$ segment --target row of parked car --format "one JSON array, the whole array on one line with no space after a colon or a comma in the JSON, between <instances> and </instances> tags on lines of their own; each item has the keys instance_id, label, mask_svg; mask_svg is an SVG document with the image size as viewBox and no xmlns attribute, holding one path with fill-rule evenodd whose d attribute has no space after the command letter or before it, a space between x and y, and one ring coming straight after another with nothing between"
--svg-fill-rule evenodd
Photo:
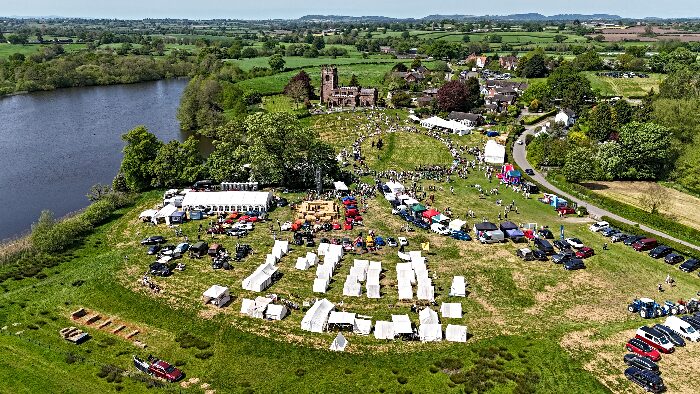
<instances>
[{"instance_id":1,"label":"row of parked car","mask_svg":"<svg viewBox=\"0 0 700 394\"><path fill-rule=\"evenodd\" d=\"M677 347L684 347L687 341L700 342L700 312L694 315L682 316L669 316L663 324L657 324L651 327L643 326L638 329L634 337L625 344L625 349L631 353L624 355L623 361L629 366L625 371L625 376L630 380L650 392L657 393L664 392L666 388L660 375L660 370L657 363L661 358L661 353L668 354L673 353Z\"/></svg>"},{"instance_id":2,"label":"row of parked car","mask_svg":"<svg viewBox=\"0 0 700 394\"><path fill-rule=\"evenodd\" d=\"M680 263L679 270L686 272L692 272L700 268L700 260L693 258L686 258L669 247L664 245L660 245L656 239L647 236L627 234L616 228L610 227L608 223L603 221L594 223L590 226L590 230L596 232L600 232L603 236L608 237L612 243L621 242L639 252L647 252L650 257L657 259L663 258L666 263L672 265Z\"/></svg>"},{"instance_id":3,"label":"row of parked car","mask_svg":"<svg viewBox=\"0 0 700 394\"><path fill-rule=\"evenodd\" d=\"M533 239L534 250L527 248L517 249L516 254L525 261L534 260L547 261L549 255L555 264L561 264L565 270L585 269L584 259L594 256L596 252L592 248L585 246L583 242L577 238L568 238L561 240L555 240L550 242L548 239L553 239L552 232L548 230L545 232L538 232L539 237Z\"/></svg>"}]
</instances>

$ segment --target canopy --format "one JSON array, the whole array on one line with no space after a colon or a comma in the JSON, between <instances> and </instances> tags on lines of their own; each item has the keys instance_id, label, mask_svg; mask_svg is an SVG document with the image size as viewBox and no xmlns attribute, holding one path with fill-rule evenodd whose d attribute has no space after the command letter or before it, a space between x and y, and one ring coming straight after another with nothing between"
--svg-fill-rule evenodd
<instances>
[{"instance_id":1,"label":"canopy","mask_svg":"<svg viewBox=\"0 0 700 394\"><path fill-rule=\"evenodd\" d=\"M465 280L463 276L454 276L451 286L449 295L451 296L466 297L466 287Z\"/></svg>"},{"instance_id":2,"label":"canopy","mask_svg":"<svg viewBox=\"0 0 700 394\"><path fill-rule=\"evenodd\" d=\"M441 313L443 318L453 318L462 319L462 303L443 303L441 306Z\"/></svg>"},{"instance_id":3,"label":"canopy","mask_svg":"<svg viewBox=\"0 0 700 394\"><path fill-rule=\"evenodd\" d=\"M460 325L447 325L445 333L445 340L452 342L467 342L467 327Z\"/></svg>"},{"instance_id":4,"label":"canopy","mask_svg":"<svg viewBox=\"0 0 700 394\"><path fill-rule=\"evenodd\" d=\"M422 216L426 218L431 218L435 216L440 214L437 210L433 209L429 209L431 210L427 210L422 213Z\"/></svg>"},{"instance_id":5,"label":"canopy","mask_svg":"<svg viewBox=\"0 0 700 394\"><path fill-rule=\"evenodd\" d=\"M422 342L429 342L442 341L443 337L442 328L440 324L422 324L419 328L419 337Z\"/></svg>"},{"instance_id":6,"label":"canopy","mask_svg":"<svg viewBox=\"0 0 700 394\"><path fill-rule=\"evenodd\" d=\"M176 205L169 204L165 206L154 215L152 219L155 223L158 219L164 219L166 223L166 224L170 224L170 217L176 210L177 212L177 207L174 206Z\"/></svg>"},{"instance_id":7,"label":"canopy","mask_svg":"<svg viewBox=\"0 0 700 394\"><path fill-rule=\"evenodd\" d=\"M413 331L410 319L408 315L392 315L392 321L395 334L412 334Z\"/></svg>"},{"instance_id":8,"label":"canopy","mask_svg":"<svg viewBox=\"0 0 700 394\"><path fill-rule=\"evenodd\" d=\"M493 140L488 140L485 146L484 155L484 160L486 163L497 164L503 164L505 161L505 154L506 150L505 146L499 144Z\"/></svg>"},{"instance_id":9,"label":"canopy","mask_svg":"<svg viewBox=\"0 0 700 394\"><path fill-rule=\"evenodd\" d=\"M314 278L313 288L313 292L318 293L324 293L327 291L328 287L328 282L329 282L328 278L316 278L315 280Z\"/></svg>"},{"instance_id":10,"label":"canopy","mask_svg":"<svg viewBox=\"0 0 700 394\"><path fill-rule=\"evenodd\" d=\"M203 293L203 296L209 298L217 299L228 294L230 288L218 285L213 285L207 290Z\"/></svg>"},{"instance_id":11,"label":"canopy","mask_svg":"<svg viewBox=\"0 0 700 394\"><path fill-rule=\"evenodd\" d=\"M347 312L332 311L328 319L328 324L341 324L354 325L355 319L356 314Z\"/></svg>"},{"instance_id":12,"label":"canopy","mask_svg":"<svg viewBox=\"0 0 700 394\"><path fill-rule=\"evenodd\" d=\"M357 278L352 276L348 276L348 280L344 283L343 292L343 296L348 296L359 297L361 294L361 284L357 280Z\"/></svg>"},{"instance_id":13,"label":"canopy","mask_svg":"<svg viewBox=\"0 0 700 394\"><path fill-rule=\"evenodd\" d=\"M348 343L346 339L342 334L343 333L338 333L338 334L332 343L330 347L330 350L335 351L344 351Z\"/></svg>"},{"instance_id":14,"label":"canopy","mask_svg":"<svg viewBox=\"0 0 700 394\"><path fill-rule=\"evenodd\" d=\"M432 221L436 223L447 221L449 221L450 218L447 216L440 213L432 217Z\"/></svg>"},{"instance_id":15,"label":"canopy","mask_svg":"<svg viewBox=\"0 0 700 394\"><path fill-rule=\"evenodd\" d=\"M377 284L369 284L369 282L366 286L367 290L367 298L379 299L381 296L380 290L380 286L377 282Z\"/></svg>"},{"instance_id":16,"label":"canopy","mask_svg":"<svg viewBox=\"0 0 700 394\"><path fill-rule=\"evenodd\" d=\"M309 268L311 266L310 265L306 257L298 257L297 260L295 267L296 269L301 270L305 270Z\"/></svg>"},{"instance_id":17,"label":"canopy","mask_svg":"<svg viewBox=\"0 0 700 394\"><path fill-rule=\"evenodd\" d=\"M436 127L445 129L450 130L454 132L467 132L472 130L473 128L462 123L456 121L450 120L446 120L436 116L420 121L421 126L428 128L436 128Z\"/></svg>"},{"instance_id":18,"label":"canopy","mask_svg":"<svg viewBox=\"0 0 700 394\"><path fill-rule=\"evenodd\" d=\"M322 299L317 301L307 312L301 322L301 329L307 331L320 333L324 330L327 323L330 312L334 309L335 305L326 299Z\"/></svg>"},{"instance_id":19,"label":"canopy","mask_svg":"<svg viewBox=\"0 0 700 394\"><path fill-rule=\"evenodd\" d=\"M417 291L417 296L418 300L434 301L434 286L430 285L423 285L419 284Z\"/></svg>"},{"instance_id":20,"label":"canopy","mask_svg":"<svg viewBox=\"0 0 700 394\"><path fill-rule=\"evenodd\" d=\"M421 212L426 211L427 208L423 205L419 203L414 205L410 208L415 212Z\"/></svg>"},{"instance_id":21,"label":"canopy","mask_svg":"<svg viewBox=\"0 0 700 394\"><path fill-rule=\"evenodd\" d=\"M267 308L265 315L267 319L276 320L281 320L287 315L288 311L287 307L285 305L269 304Z\"/></svg>"},{"instance_id":22,"label":"canopy","mask_svg":"<svg viewBox=\"0 0 700 394\"><path fill-rule=\"evenodd\" d=\"M450 221L448 225L448 229L455 231L460 231L462 228L466 223L466 221L459 219L455 219L451 221Z\"/></svg>"},{"instance_id":23,"label":"canopy","mask_svg":"<svg viewBox=\"0 0 700 394\"><path fill-rule=\"evenodd\" d=\"M521 238L525 236L523 232L517 229L513 229L515 230L506 230L506 234L507 234L509 238Z\"/></svg>"},{"instance_id":24,"label":"canopy","mask_svg":"<svg viewBox=\"0 0 700 394\"><path fill-rule=\"evenodd\" d=\"M394 328L394 324L389 321L377 321L375 325L375 339L394 339L395 337Z\"/></svg>"},{"instance_id":25,"label":"canopy","mask_svg":"<svg viewBox=\"0 0 700 394\"><path fill-rule=\"evenodd\" d=\"M251 291L255 291L260 292L267 288L272 282L272 277L276 272L278 268L270 264L265 263L261 265L248 277L243 280L242 285L243 289Z\"/></svg>"},{"instance_id":26,"label":"canopy","mask_svg":"<svg viewBox=\"0 0 700 394\"><path fill-rule=\"evenodd\" d=\"M158 213L158 211L153 209L149 209L142 212L141 213L139 216L139 218L151 218Z\"/></svg>"}]
</instances>

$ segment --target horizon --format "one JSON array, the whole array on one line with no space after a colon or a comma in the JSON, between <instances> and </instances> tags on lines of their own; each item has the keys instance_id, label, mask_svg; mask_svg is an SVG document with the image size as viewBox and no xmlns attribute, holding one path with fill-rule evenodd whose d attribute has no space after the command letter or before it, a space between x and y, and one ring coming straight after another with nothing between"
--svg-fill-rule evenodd
<instances>
[{"instance_id":1,"label":"horizon","mask_svg":"<svg viewBox=\"0 0 700 394\"><path fill-rule=\"evenodd\" d=\"M146 4L133 0L127 0L117 3L100 0L65 0L58 5L50 0L29 0L3 6L3 17L14 18L73 18L139 20L144 19L178 19L201 20L226 19L233 20L294 20L307 15L363 17L376 16L399 19L420 19L431 15L502 16L517 14L537 13L547 16L566 14L580 14L585 15L602 14L617 15L624 19L662 18L667 19L691 19L700 17L700 5L694 0L679 0L669 3L650 2L642 6L638 4L630 5L628 0L572 0L563 5L558 0L504 0L496 7L490 4L467 4L458 0L438 0L426 7L432 11L419 13L422 3L414 0L391 0L379 2L368 0L358 0L351 3L341 2L319 5L309 0L300 0L291 5L285 0L269 0L263 4L221 4L216 0L201 0L195 4L169 0L152 0Z\"/></svg>"}]
</instances>

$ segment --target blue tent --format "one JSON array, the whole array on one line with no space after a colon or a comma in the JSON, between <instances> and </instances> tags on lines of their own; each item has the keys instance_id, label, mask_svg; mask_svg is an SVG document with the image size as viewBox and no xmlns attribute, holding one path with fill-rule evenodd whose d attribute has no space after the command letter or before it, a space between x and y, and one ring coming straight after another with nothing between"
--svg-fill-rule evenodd
<instances>
[{"instance_id":1,"label":"blue tent","mask_svg":"<svg viewBox=\"0 0 700 394\"><path fill-rule=\"evenodd\" d=\"M495 131L491 130L493 131L488 131L486 134L487 137L495 137L499 136L499 132Z\"/></svg>"}]
</instances>

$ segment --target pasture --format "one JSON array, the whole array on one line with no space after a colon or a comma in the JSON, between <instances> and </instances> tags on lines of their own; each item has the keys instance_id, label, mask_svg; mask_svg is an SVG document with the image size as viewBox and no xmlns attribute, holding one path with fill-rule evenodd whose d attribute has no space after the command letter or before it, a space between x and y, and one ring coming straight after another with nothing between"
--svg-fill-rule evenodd
<instances>
[{"instance_id":1,"label":"pasture","mask_svg":"<svg viewBox=\"0 0 700 394\"><path fill-rule=\"evenodd\" d=\"M658 92L660 83L667 77L663 74L648 74L650 78L617 78L597 76L595 72L584 72L585 76L590 80L592 89L599 91L601 95L610 97L614 96L630 98L638 98L647 94L652 89Z\"/></svg>"}]
</instances>

